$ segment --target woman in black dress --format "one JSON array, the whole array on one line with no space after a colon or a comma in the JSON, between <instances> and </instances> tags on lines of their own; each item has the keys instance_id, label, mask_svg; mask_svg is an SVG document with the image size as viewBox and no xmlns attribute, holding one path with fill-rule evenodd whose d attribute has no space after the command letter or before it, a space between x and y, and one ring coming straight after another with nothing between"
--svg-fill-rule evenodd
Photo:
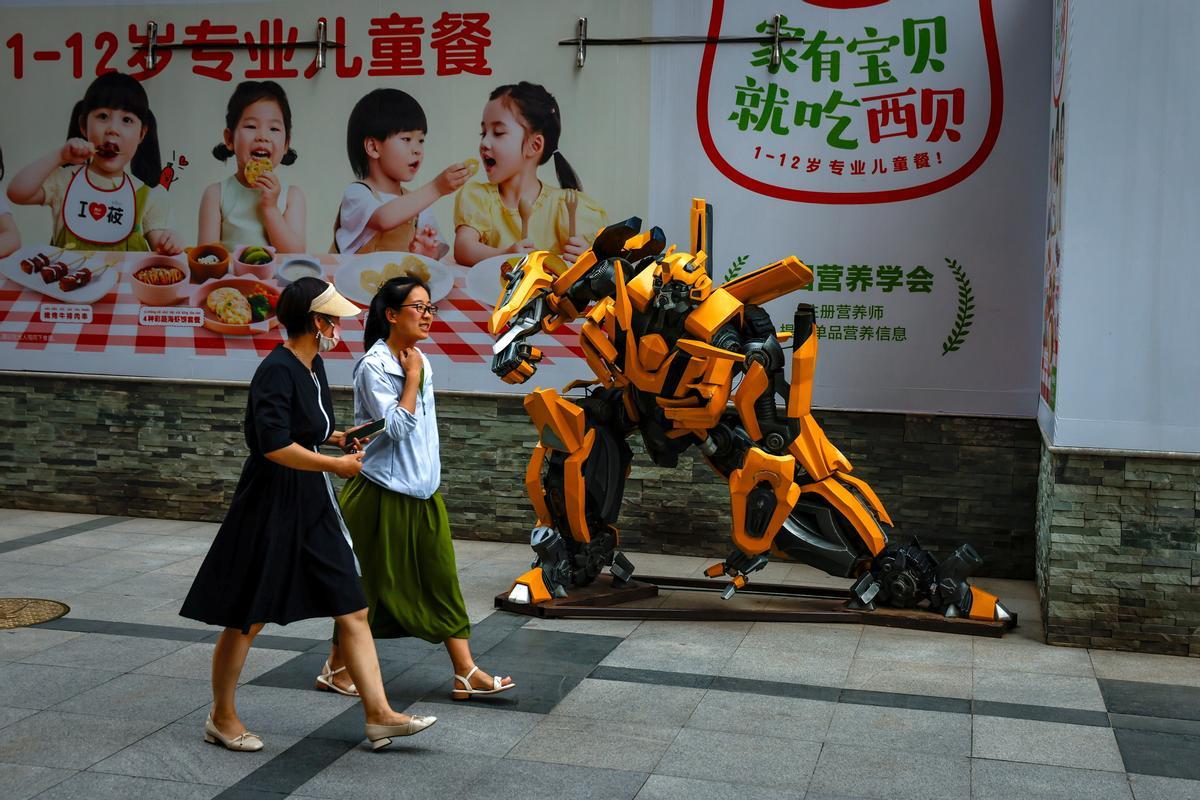
<instances>
[{"instance_id":1,"label":"woman in black dress","mask_svg":"<svg viewBox=\"0 0 1200 800\"><path fill-rule=\"evenodd\" d=\"M252 378L244 426L249 452L227 515L179 613L202 622L224 626L214 651L212 673L214 705L205 725L205 740L235 750L260 750L263 740L245 729L236 712L235 689L251 643L266 622L285 624L307 618L332 617L336 622L349 673L359 689L365 711L367 737L376 749L387 745L392 737L413 734L432 724L437 718L403 715L392 710L385 695L377 655L367 621L367 605L357 573L355 560L327 472L349 479L361 472L362 451L337 457L319 454L319 445L343 446L345 433L335 430L332 399L319 353L337 346L339 318L358 315L358 309L326 282L307 277L290 284L281 295L276 312L289 337L263 360Z\"/></svg>"}]
</instances>

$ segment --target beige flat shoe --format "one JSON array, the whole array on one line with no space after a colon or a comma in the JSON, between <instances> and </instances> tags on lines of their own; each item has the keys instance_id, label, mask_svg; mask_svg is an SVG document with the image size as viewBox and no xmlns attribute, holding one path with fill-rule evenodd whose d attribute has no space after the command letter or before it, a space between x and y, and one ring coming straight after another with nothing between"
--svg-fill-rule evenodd
<instances>
[{"instance_id":1,"label":"beige flat shoe","mask_svg":"<svg viewBox=\"0 0 1200 800\"><path fill-rule=\"evenodd\" d=\"M259 736L248 731L244 731L236 737L230 738L225 737L213 723L211 713L206 717L204 738L205 742L212 744L219 744L230 750L250 752L262 750L265 744Z\"/></svg>"},{"instance_id":2,"label":"beige flat shoe","mask_svg":"<svg viewBox=\"0 0 1200 800\"><path fill-rule=\"evenodd\" d=\"M336 670L331 670L330 661L326 660L323 667L322 672L316 679L316 689L326 691L331 691L342 695L356 698L360 696L356 687L352 682L347 690L337 686L333 679L335 675L346 670L345 666L341 667Z\"/></svg>"},{"instance_id":3,"label":"beige flat shoe","mask_svg":"<svg viewBox=\"0 0 1200 800\"><path fill-rule=\"evenodd\" d=\"M480 669L476 665L465 676L453 675L456 682L461 682L464 688L454 687L451 695L453 700L467 700L474 696L493 695L516 688L515 682L503 685L501 676L493 676L492 688L480 689L473 688L469 679Z\"/></svg>"},{"instance_id":4,"label":"beige flat shoe","mask_svg":"<svg viewBox=\"0 0 1200 800\"><path fill-rule=\"evenodd\" d=\"M438 719L434 716L410 716L409 722L399 725L391 725L365 724L366 738L370 741L373 750L378 750L388 746L393 738L413 735L433 725Z\"/></svg>"}]
</instances>

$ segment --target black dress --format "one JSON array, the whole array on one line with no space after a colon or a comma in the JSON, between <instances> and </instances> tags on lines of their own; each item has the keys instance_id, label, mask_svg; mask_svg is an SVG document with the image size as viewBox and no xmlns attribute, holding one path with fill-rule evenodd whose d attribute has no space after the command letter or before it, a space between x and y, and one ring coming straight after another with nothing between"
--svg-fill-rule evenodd
<instances>
[{"instance_id":1,"label":"black dress","mask_svg":"<svg viewBox=\"0 0 1200 800\"><path fill-rule=\"evenodd\" d=\"M308 618L340 616L368 606L357 575L355 559L326 473L296 470L274 463L262 455L294 442L313 450L334 431L333 406L321 358L315 355L311 372L284 345L279 345L260 363L251 383L244 425L245 438L250 454L244 465L230 508L183 604L180 615L203 622L247 631L254 623L288 623Z\"/></svg>"}]
</instances>

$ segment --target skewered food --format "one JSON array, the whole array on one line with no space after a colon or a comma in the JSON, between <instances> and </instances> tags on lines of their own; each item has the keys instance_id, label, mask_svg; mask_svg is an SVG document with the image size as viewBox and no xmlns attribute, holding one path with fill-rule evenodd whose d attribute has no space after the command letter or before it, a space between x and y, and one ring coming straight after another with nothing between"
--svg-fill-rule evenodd
<instances>
[{"instance_id":1,"label":"skewered food","mask_svg":"<svg viewBox=\"0 0 1200 800\"><path fill-rule=\"evenodd\" d=\"M119 154L119 146L113 142L107 141L96 147L95 152L97 156L103 159L113 158Z\"/></svg>"}]
</instances>

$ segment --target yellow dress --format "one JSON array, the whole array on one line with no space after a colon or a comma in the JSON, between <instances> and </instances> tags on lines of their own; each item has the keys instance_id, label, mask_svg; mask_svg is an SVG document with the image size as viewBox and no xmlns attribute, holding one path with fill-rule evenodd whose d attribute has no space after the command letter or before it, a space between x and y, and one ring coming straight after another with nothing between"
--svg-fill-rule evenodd
<instances>
[{"instance_id":1,"label":"yellow dress","mask_svg":"<svg viewBox=\"0 0 1200 800\"><path fill-rule=\"evenodd\" d=\"M496 183L472 182L463 186L456 196L454 216L455 230L460 226L469 226L479 233L481 242L490 247L504 249L521 239L521 218L516 208L509 208L502 203ZM566 191L543 183L541 191L534 203L528 225L528 237L536 247L560 254L569 237L569 220L565 201ZM605 210L580 190L576 212L576 234L590 243L601 228L608 222Z\"/></svg>"}]
</instances>

